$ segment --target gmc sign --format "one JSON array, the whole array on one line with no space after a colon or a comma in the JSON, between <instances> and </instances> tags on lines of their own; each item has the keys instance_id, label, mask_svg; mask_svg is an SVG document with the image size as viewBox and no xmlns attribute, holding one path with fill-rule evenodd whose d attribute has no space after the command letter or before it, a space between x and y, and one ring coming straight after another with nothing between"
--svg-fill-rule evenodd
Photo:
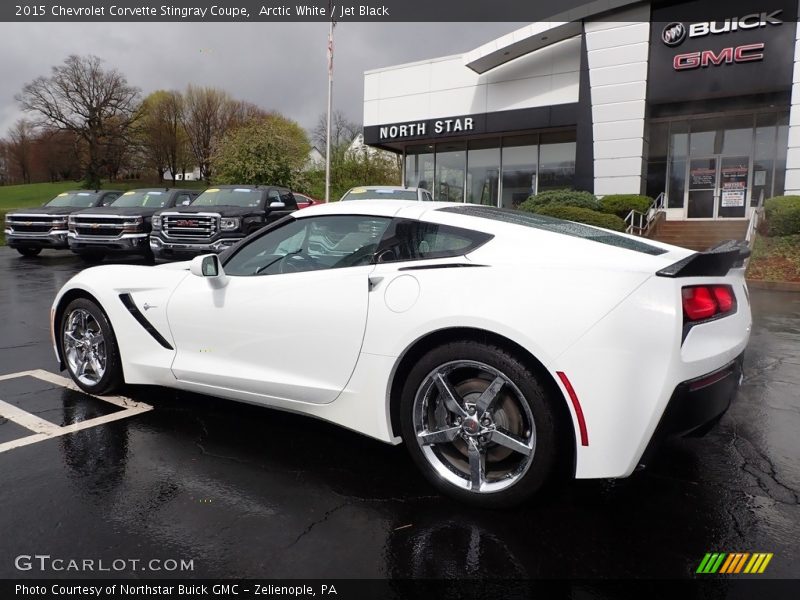
<instances>
[{"instance_id":1,"label":"gmc sign","mask_svg":"<svg viewBox=\"0 0 800 600\"><path fill-rule=\"evenodd\" d=\"M718 52L708 50L685 53L674 56L673 61L673 68L677 71L688 70L728 64L760 61L764 59L765 42L723 48Z\"/></svg>"}]
</instances>

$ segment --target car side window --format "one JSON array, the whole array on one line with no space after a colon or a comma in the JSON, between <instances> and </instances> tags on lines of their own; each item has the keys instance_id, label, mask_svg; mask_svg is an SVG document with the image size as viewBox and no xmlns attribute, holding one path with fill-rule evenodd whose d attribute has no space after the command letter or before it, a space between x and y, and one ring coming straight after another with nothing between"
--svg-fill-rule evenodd
<instances>
[{"instance_id":1,"label":"car side window","mask_svg":"<svg viewBox=\"0 0 800 600\"><path fill-rule=\"evenodd\" d=\"M253 239L238 249L224 264L226 274L236 276L270 275L359 266L371 263L383 235L392 220L388 218L371 216L332 215L292 220Z\"/></svg>"},{"instance_id":2,"label":"car side window","mask_svg":"<svg viewBox=\"0 0 800 600\"><path fill-rule=\"evenodd\" d=\"M104 196L101 202L102 207L103 206L108 206L112 203L119 197L119 193L109 193Z\"/></svg>"},{"instance_id":3,"label":"car side window","mask_svg":"<svg viewBox=\"0 0 800 600\"><path fill-rule=\"evenodd\" d=\"M178 195L175 202L175 206L182 206L189 205L193 199L191 195L187 193Z\"/></svg>"},{"instance_id":4,"label":"car side window","mask_svg":"<svg viewBox=\"0 0 800 600\"><path fill-rule=\"evenodd\" d=\"M474 250L490 240L493 236L482 232L440 224L406 219L394 219L387 231L376 254L376 262L388 262L431 259L462 256Z\"/></svg>"}]
</instances>

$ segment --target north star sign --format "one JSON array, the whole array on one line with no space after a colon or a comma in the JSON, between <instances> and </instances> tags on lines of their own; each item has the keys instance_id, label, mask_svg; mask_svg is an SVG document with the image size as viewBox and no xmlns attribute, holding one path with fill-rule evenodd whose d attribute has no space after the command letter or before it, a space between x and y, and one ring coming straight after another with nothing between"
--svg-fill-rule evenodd
<instances>
[{"instance_id":1,"label":"north star sign","mask_svg":"<svg viewBox=\"0 0 800 600\"><path fill-rule=\"evenodd\" d=\"M475 130L475 121L473 117L454 117L450 118L436 119L422 121L380 126L379 131L379 141L386 141L414 137L434 135L444 135L471 132Z\"/></svg>"}]
</instances>

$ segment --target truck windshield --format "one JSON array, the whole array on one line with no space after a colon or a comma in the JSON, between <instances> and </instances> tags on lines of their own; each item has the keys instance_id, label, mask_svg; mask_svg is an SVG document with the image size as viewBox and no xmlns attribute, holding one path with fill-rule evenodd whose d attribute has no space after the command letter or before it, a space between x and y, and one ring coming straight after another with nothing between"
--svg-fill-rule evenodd
<instances>
[{"instance_id":1,"label":"truck windshield","mask_svg":"<svg viewBox=\"0 0 800 600\"><path fill-rule=\"evenodd\" d=\"M125 193L111 204L115 207L137 207L160 208L165 206L169 196L168 193L161 191L131 191Z\"/></svg>"},{"instance_id":2,"label":"truck windshield","mask_svg":"<svg viewBox=\"0 0 800 600\"><path fill-rule=\"evenodd\" d=\"M418 196L416 190L385 188L354 188L346 193L341 200L345 201L348 200L371 199L417 200Z\"/></svg>"},{"instance_id":3,"label":"truck windshield","mask_svg":"<svg viewBox=\"0 0 800 600\"><path fill-rule=\"evenodd\" d=\"M262 189L240 188L211 188L200 194L191 206L218 206L222 205L244 207L254 207L258 205L262 195Z\"/></svg>"},{"instance_id":4,"label":"truck windshield","mask_svg":"<svg viewBox=\"0 0 800 600\"><path fill-rule=\"evenodd\" d=\"M52 207L94 207L97 198L97 194L93 192L65 192L60 194L48 202L45 206Z\"/></svg>"}]
</instances>

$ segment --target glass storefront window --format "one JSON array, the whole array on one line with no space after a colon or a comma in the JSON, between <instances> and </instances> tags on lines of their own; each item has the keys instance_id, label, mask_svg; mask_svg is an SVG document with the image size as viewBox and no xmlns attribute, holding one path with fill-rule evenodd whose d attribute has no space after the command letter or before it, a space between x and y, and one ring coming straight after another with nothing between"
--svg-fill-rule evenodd
<instances>
[{"instance_id":1,"label":"glass storefront window","mask_svg":"<svg viewBox=\"0 0 800 600\"><path fill-rule=\"evenodd\" d=\"M774 186L772 192L772 196L778 196L784 194L785 178L786 160L788 148L789 120L789 113L778 114L776 156L774 174Z\"/></svg>"},{"instance_id":2,"label":"glass storefront window","mask_svg":"<svg viewBox=\"0 0 800 600\"><path fill-rule=\"evenodd\" d=\"M774 160L776 153L776 113L768 113L756 116L755 144L753 162L753 180L751 198L751 205L756 206L764 200L772 196Z\"/></svg>"},{"instance_id":3,"label":"glass storefront window","mask_svg":"<svg viewBox=\"0 0 800 600\"><path fill-rule=\"evenodd\" d=\"M515 209L530 196L537 192L538 139L538 135L506 137L503 141L502 158L503 171L502 176L502 207Z\"/></svg>"},{"instance_id":4,"label":"glass storefront window","mask_svg":"<svg viewBox=\"0 0 800 600\"><path fill-rule=\"evenodd\" d=\"M406 149L405 172L404 185L411 187L421 187L430 191L433 189L434 173L434 160L433 145L424 145L420 146L411 146Z\"/></svg>"},{"instance_id":5,"label":"glass storefront window","mask_svg":"<svg viewBox=\"0 0 800 600\"><path fill-rule=\"evenodd\" d=\"M466 143L459 143L437 144L436 153L434 199L438 201L464 202L464 188L466 169Z\"/></svg>"},{"instance_id":6,"label":"glass storefront window","mask_svg":"<svg viewBox=\"0 0 800 600\"><path fill-rule=\"evenodd\" d=\"M467 202L493 206L497 205L500 166L500 139L488 139L472 141L469 144L467 163L468 168L467 175Z\"/></svg>"},{"instance_id":7,"label":"glass storefront window","mask_svg":"<svg viewBox=\"0 0 800 600\"><path fill-rule=\"evenodd\" d=\"M753 143L753 115L745 115L726 118L723 121L724 129L722 146L720 150L722 154L729 155L751 155Z\"/></svg>"},{"instance_id":8,"label":"glass storefront window","mask_svg":"<svg viewBox=\"0 0 800 600\"><path fill-rule=\"evenodd\" d=\"M666 190L666 179L669 137L669 122L662 122L660 123L651 123L649 127L648 144L649 152L646 181L646 194L651 197L655 198Z\"/></svg>"},{"instance_id":9,"label":"glass storefront window","mask_svg":"<svg viewBox=\"0 0 800 600\"><path fill-rule=\"evenodd\" d=\"M555 144L541 144L540 151L539 191L570 188L574 181L576 146L575 141Z\"/></svg>"}]
</instances>

